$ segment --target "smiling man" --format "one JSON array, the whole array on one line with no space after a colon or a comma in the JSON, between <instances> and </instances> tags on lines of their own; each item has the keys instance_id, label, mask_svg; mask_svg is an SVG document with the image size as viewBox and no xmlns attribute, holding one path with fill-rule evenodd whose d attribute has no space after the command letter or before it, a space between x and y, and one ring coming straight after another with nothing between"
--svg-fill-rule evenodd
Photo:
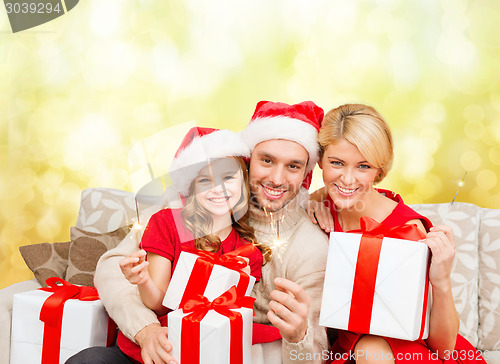
<instances>
[{"instance_id":1,"label":"smiling man","mask_svg":"<svg viewBox=\"0 0 500 364\"><path fill-rule=\"evenodd\" d=\"M313 225L300 205L300 198L307 198L307 193L303 187L310 179L310 175L318 159L319 147L317 141L317 134L323 118L323 110L310 101L293 105L263 101L258 103L250 123L242 133L242 137L252 151L249 166L250 187L252 195L249 224L255 229L255 235L259 243L266 244L274 248L272 260L263 266L261 282L254 287L255 305L255 322L274 325L279 331L282 337L282 363L321 362L321 354L327 345L326 330L318 324L326 258L328 248L326 235Z\"/></svg>"}]
</instances>

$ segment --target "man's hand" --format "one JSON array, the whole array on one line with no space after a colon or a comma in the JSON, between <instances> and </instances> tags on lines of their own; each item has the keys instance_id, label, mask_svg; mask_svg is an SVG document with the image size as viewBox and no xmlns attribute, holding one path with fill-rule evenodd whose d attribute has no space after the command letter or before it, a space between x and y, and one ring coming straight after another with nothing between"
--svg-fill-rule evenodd
<instances>
[{"instance_id":1,"label":"man's hand","mask_svg":"<svg viewBox=\"0 0 500 364\"><path fill-rule=\"evenodd\" d=\"M310 304L310 299L300 285L284 278L276 278L274 281L276 288L270 293L271 300L269 304L270 309L267 314L268 318L273 325L278 328L282 337L288 341L296 343L300 341L305 337L308 326L308 316Z\"/></svg>"},{"instance_id":2,"label":"man's hand","mask_svg":"<svg viewBox=\"0 0 500 364\"><path fill-rule=\"evenodd\" d=\"M176 364L177 362L170 353L172 349L172 347L168 339L168 327L162 327L156 323L155 324L151 324L145 327L136 334L135 339L141 347L141 354L144 364Z\"/></svg>"}]
</instances>

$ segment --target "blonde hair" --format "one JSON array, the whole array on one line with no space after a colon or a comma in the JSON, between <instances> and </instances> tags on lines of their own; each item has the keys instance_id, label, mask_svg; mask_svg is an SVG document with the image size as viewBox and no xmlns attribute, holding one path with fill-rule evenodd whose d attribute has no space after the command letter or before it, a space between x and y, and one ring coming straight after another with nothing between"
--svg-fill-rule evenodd
<instances>
[{"instance_id":1,"label":"blonde hair","mask_svg":"<svg viewBox=\"0 0 500 364\"><path fill-rule=\"evenodd\" d=\"M210 231L213 222L210 213L198 203L194 193L194 180L189 188L189 196L181 213L184 222L188 230L192 232L195 237L195 248L201 250L216 252L220 249L221 241L219 237L211 234L206 233ZM259 244L254 234L254 229L248 225L249 212L248 207L250 195L248 171L246 163L243 157L231 157L237 161L242 172L243 178L242 189L242 193L239 200L231 211L231 219L233 228L237 231L240 237L260 249L264 257L264 262L270 261L270 248Z\"/></svg>"},{"instance_id":2,"label":"blonde hair","mask_svg":"<svg viewBox=\"0 0 500 364\"><path fill-rule=\"evenodd\" d=\"M383 117L372 107L361 104L345 104L331 110L325 115L319 132L318 139L320 146L320 157L322 158L325 150L330 144L334 144L341 139L344 139L356 146L369 164L381 170L380 174L376 178L374 182L378 183L386 176L392 166L393 156L393 143L391 133L389 127Z\"/></svg>"}]
</instances>

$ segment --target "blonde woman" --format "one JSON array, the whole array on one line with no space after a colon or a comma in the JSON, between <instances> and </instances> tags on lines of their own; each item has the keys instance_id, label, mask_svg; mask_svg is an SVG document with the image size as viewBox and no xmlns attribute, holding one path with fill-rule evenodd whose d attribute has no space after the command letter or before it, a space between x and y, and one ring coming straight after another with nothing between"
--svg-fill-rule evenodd
<instances>
[{"instance_id":1,"label":"blonde woman","mask_svg":"<svg viewBox=\"0 0 500 364\"><path fill-rule=\"evenodd\" d=\"M459 321L451 290L450 274L455 251L455 244L452 229L446 226L433 227L430 221L407 206L399 195L387 190L374 188L374 184L381 182L390 170L393 158L393 144L390 129L381 115L372 107L359 104L348 104L335 108L326 114L318 136L319 143L321 148L319 164L322 170L325 187L315 192L311 198L322 203L308 211L313 222L318 222L327 231L348 231L360 229L360 217L369 217L389 227L405 224L414 224L426 234L424 242L430 248L432 255L429 277L432 288L432 301L429 337L425 340L411 342L397 339L361 334L339 330L331 348L331 358L338 358L333 362L382 363L402 363L405 359L419 357L419 363L438 362L447 359L459 358L468 360L477 358L482 361L480 355L469 355L477 352L465 339L458 335ZM359 354L353 359L349 354L353 352Z\"/></svg>"}]
</instances>

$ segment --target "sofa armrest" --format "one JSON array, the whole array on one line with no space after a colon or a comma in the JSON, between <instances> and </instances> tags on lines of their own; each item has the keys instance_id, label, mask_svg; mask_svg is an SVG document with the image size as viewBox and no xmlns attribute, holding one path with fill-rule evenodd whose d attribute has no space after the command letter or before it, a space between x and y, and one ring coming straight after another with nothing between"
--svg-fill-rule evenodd
<instances>
[{"instance_id":1,"label":"sofa armrest","mask_svg":"<svg viewBox=\"0 0 500 364\"><path fill-rule=\"evenodd\" d=\"M40 288L41 286L36 279L29 280L17 283L0 290L0 352L5 354L0 355L0 364L9 364L10 349L11 320L12 316L13 294L28 291Z\"/></svg>"}]
</instances>

